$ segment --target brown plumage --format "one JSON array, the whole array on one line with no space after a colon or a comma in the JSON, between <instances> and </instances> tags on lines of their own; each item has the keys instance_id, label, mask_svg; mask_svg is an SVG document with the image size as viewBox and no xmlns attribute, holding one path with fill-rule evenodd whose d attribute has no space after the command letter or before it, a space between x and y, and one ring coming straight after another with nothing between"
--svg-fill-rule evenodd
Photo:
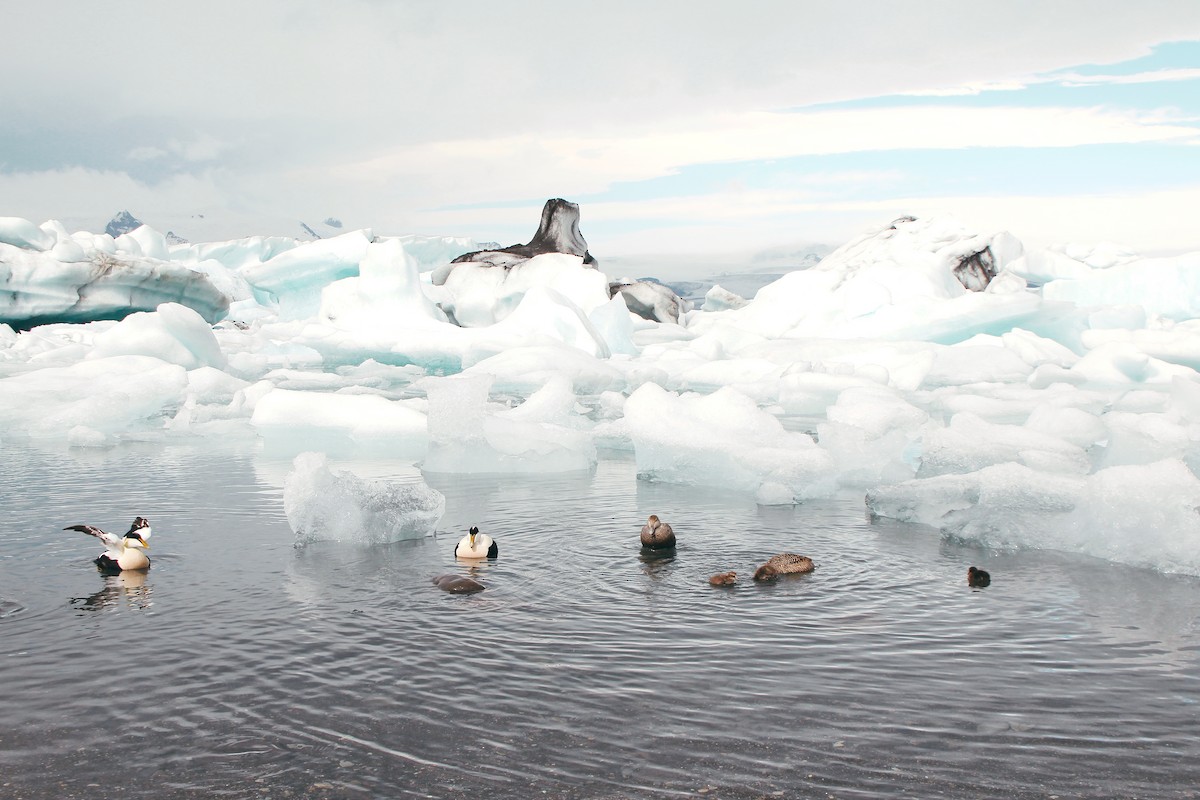
<instances>
[{"instance_id":1,"label":"brown plumage","mask_svg":"<svg viewBox=\"0 0 1200 800\"><path fill-rule=\"evenodd\" d=\"M761 581L772 580L782 574L799 574L811 572L815 569L815 565L811 558L793 553L784 553L773 556L756 570L754 577L754 581Z\"/></svg>"},{"instance_id":2,"label":"brown plumage","mask_svg":"<svg viewBox=\"0 0 1200 800\"><path fill-rule=\"evenodd\" d=\"M664 549L676 546L676 540L670 525L660 521L656 515L650 515L647 524L641 529L640 538L642 547L653 549Z\"/></svg>"},{"instance_id":3,"label":"brown plumage","mask_svg":"<svg viewBox=\"0 0 1200 800\"><path fill-rule=\"evenodd\" d=\"M471 593L485 590L485 586L472 578L451 574L443 574L432 579L433 583L445 591L452 593Z\"/></svg>"},{"instance_id":4,"label":"brown plumage","mask_svg":"<svg viewBox=\"0 0 1200 800\"><path fill-rule=\"evenodd\" d=\"M714 575L709 578L709 584L713 586L730 586L736 583L736 571L727 571L729 572L719 573Z\"/></svg>"},{"instance_id":5,"label":"brown plumage","mask_svg":"<svg viewBox=\"0 0 1200 800\"><path fill-rule=\"evenodd\" d=\"M990 574L973 566L968 568L967 579L968 586L975 587L985 587L990 585Z\"/></svg>"}]
</instances>

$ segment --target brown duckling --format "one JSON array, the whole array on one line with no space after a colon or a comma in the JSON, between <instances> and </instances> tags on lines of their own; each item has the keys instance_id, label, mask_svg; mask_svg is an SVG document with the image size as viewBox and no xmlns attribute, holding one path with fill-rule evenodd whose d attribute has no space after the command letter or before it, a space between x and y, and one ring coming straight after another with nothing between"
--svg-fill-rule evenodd
<instances>
[{"instance_id":1,"label":"brown duckling","mask_svg":"<svg viewBox=\"0 0 1200 800\"><path fill-rule=\"evenodd\" d=\"M811 572L815 569L815 564L809 557L791 553L784 553L773 556L756 570L753 579L757 581L773 580L780 574L799 574Z\"/></svg>"},{"instance_id":2,"label":"brown duckling","mask_svg":"<svg viewBox=\"0 0 1200 800\"><path fill-rule=\"evenodd\" d=\"M986 587L990 585L990 574L986 571L978 569L974 566L970 566L967 572L967 582L970 587Z\"/></svg>"},{"instance_id":3,"label":"brown duckling","mask_svg":"<svg viewBox=\"0 0 1200 800\"><path fill-rule=\"evenodd\" d=\"M710 585L718 587L727 586L733 586L736 582L736 571L729 571L712 575L708 581Z\"/></svg>"},{"instance_id":4,"label":"brown duckling","mask_svg":"<svg viewBox=\"0 0 1200 800\"><path fill-rule=\"evenodd\" d=\"M670 525L659 520L658 515L650 515L647 524L641 529L640 536L641 545L645 548L654 549L666 549L676 547L676 538Z\"/></svg>"}]
</instances>

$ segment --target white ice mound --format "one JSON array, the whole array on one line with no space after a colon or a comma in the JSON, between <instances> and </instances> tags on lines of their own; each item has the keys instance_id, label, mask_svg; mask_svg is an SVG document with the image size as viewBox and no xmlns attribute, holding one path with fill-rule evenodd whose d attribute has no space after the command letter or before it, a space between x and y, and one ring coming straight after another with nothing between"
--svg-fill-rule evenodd
<instances>
[{"instance_id":1,"label":"white ice mound","mask_svg":"<svg viewBox=\"0 0 1200 800\"><path fill-rule=\"evenodd\" d=\"M443 309L460 325L467 327L479 327L491 325L510 315L520 304L527 292L536 287L547 289L568 300L586 315L606 304L610 299L606 277L596 269L585 266L582 257L559 253L546 253L506 268L471 262L458 263L445 279L443 287L447 298L442 304Z\"/></svg>"},{"instance_id":2,"label":"white ice mound","mask_svg":"<svg viewBox=\"0 0 1200 800\"><path fill-rule=\"evenodd\" d=\"M54 322L80 322L121 318L134 311L149 311L166 302L176 302L194 309L209 323L223 318L234 298L225 290L238 284L219 264L203 270L143 254L146 248L165 257L165 251L140 245L137 239L126 234L116 243L111 237L86 234L68 235L59 223L47 223L39 228L12 218L0 218L0 284L5 290L0 296L0 318L24 328ZM143 239L158 235L149 228Z\"/></svg>"},{"instance_id":3,"label":"white ice mound","mask_svg":"<svg viewBox=\"0 0 1200 800\"><path fill-rule=\"evenodd\" d=\"M1039 548L1076 552L1117 562L1169 572L1200 575L1200 481L1180 460L1166 460L1149 464L1114 466L1083 477L1041 472L1016 463L994 465L975 472L920 479L879 487L867 494L867 507L876 515L931 525L959 539L997 548Z\"/></svg>"},{"instance_id":4,"label":"white ice mound","mask_svg":"<svg viewBox=\"0 0 1200 800\"><path fill-rule=\"evenodd\" d=\"M224 368L226 361L210 325L194 310L176 303L164 303L153 312L136 312L97 336L93 351L87 358L104 358L120 355L148 355L190 369L205 367Z\"/></svg>"},{"instance_id":5,"label":"white ice mound","mask_svg":"<svg viewBox=\"0 0 1200 800\"><path fill-rule=\"evenodd\" d=\"M145 355L125 355L82 361L65 367L48 367L0 379L0 431L40 438L84 439L93 444L110 436L162 428L165 420L175 412L184 399L188 383L186 369Z\"/></svg>"},{"instance_id":6,"label":"white ice mound","mask_svg":"<svg viewBox=\"0 0 1200 800\"><path fill-rule=\"evenodd\" d=\"M1009 233L975 234L948 216L919 220L905 218L842 246L814 267L792 272L759 290L753 301L743 307L716 315L760 336L903 337L952 341L996 323L1029 314L1036 309L1036 298L1022 293L986 294L981 290L1024 250L1022 244ZM722 324L701 314L696 319L706 326Z\"/></svg>"},{"instance_id":7,"label":"white ice mound","mask_svg":"<svg viewBox=\"0 0 1200 800\"><path fill-rule=\"evenodd\" d=\"M776 502L786 494L792 501L828 494L834 487L832 458L806 434L786 430L774 416L760 409L753 400L731 388L722 388L710 395L676 395L650 382L639 387L624 404L625 424L633 442L639 476L664 482L717 487L756 493L760 499Z\"/></svg>"},{"instance_id":8,"label":"white ice mound","mask_svg":"<svg viewBox=\"0 0 1200 800\"><path fill-rule=\"evenodd\" d=\"M348 471L332 471L323 453L305 452L296 457L284 484L284 505L286 515L300 545L321 541L333 541L360 544L378 544L425 537L431 534L445 510L445 497L425 483L404 484L361 478Z\"/></svg>"},{"instance_id":9,"label":"white ice mound","mask_svg":"<svg viewBox=\"0 0 1200 800\"><path fill-rule=\"evenodd\" d=\"M588 422L576 409L576 398L569 379L558 376L536 391L522 404L511 409L487 400L493 377L484 372L441 378L427 378L423 383L428 393L430 449L422 468L428 472L469 473L538 473L588 470L595 465L597 457Z\"/></svg>"},{"instance_id":10,"label":"white ice mound","mask_svg":"<svg viewBox=\"0 0 1200 800\"><path fill-rule=\"evenodd\" d=\"M371 450L385 449L394 454L417 457L424 452L428 440L425 414L402 402L371 394L291 390L277 388L268 392L255 403L251 424L269 445L277 449L290 449L294 452L306 443L320 442L328 448L354 445Z\"/></svg>"},{"instance_id":11,"label":"white ice mound","mask_svg":"<svg viewBox=\"0 0 1200 800\"><path fill-rule=\"evenodd\" d=\"M309 316L318 308L322 288L335 281L358 274L359 266L375 236L368 230L357 230L332 238L303 244L280 253L262 263L246 267L241 274L259 293L259 301L278 305L281 316L288 318L301 318Z\"/></svg>"}]
</instances>

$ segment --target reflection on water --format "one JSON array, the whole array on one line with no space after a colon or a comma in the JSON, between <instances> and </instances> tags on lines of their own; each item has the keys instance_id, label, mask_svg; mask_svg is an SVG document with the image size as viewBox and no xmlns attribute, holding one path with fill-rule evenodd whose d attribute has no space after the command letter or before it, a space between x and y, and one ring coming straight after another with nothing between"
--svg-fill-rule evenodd
<instances>
[{"instance_id":1,"label":"reflection on water","mask_svg":"<svg viewBox=\"0 0 1200 800\"><path fill-rule=\"evenodd\" d=\"M103 585L99 590L85 597L71 598L70 603L78 610L82 612L123 609L146 611L153 604L151 598L152 587L148 583L149 570L129 570L114 574L102 575Z\"/></svg>"},{"instance_id":2,"label":"reflection on water","mask_svg":"<svg viewBox=\"0 0 1200 800\"><path fill-rule=\"evenodd\" d=\"M23 450L6 446L0 483L7 505L0 550L0 632L6 696L0 707L0 797L94 796L111 782L111 753L121 753L125 796L498 797L614 798L707 797L1189 797L1196 786L1200 583L1061 554L988 552L961 547L919 528L867 519L860 498L762 509L745 497L637 481L630 461L603 460L592 473L531 478L429 476L448 502L436 536L373 547L322 541L297 550L280 499L289 460L214 449L129 447L84 454ZM155 519L155 560L150 572L104 577L60 527L77 519L120 520L137 513ZM749 580L756 566L779 551L814 555L817 571L761 585ZM670 520L680 541L674 551L643 551L637 533L650 512ZM454 545L471 524L497 538L499 559L455 560ZM369 477L413 477L412 466L379 461L335 465ZM441 573L473 577L488 588L471 596L446 593L430 582ZM989 569L993 585L977 592L965 585L969 563ZM136 695L114 694L113 676L133 667L138 678ZM709 587L708 577L732 569L741 580L727 591Z\"/></svg>"}]
</instances>

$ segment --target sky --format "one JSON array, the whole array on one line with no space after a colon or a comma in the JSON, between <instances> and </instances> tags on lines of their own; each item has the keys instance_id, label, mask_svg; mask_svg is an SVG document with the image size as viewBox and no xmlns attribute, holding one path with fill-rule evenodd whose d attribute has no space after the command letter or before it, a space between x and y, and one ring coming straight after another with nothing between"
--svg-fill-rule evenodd
<instances>
[{"instance_id":1,"label":"sky","mask_svg":"<svg viewBox=\"0 0 1200 800\"><path fill-rule=\"evenodd\" d=\"M544 200L560 196L580 204L582 231L594 255L755 253L820 244L835 246L903 215L950 214L981 233L1007 229L1031 247L1112 241L1152 256L1200 250L1200 2L910 0L902 2L604 0L600 2L344 0L187 1L2 0L8 33L0 64L0 216L61 220L69 229L98 231L123 208L153 227L202 242L252 235L299 235L299 224L332 219L382 235L453 235L508 244L530 240Z\"/></svg>"}]
</instances>

